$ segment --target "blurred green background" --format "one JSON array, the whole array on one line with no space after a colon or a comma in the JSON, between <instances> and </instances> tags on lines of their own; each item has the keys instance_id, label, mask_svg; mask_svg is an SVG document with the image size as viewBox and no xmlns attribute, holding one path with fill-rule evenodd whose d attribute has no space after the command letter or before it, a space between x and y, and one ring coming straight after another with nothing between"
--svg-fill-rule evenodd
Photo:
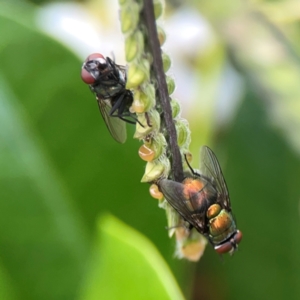
<instances>
[{"instance_id":1,"label":"blurred green background","mask_svg":"<svg viewBox=\"0 0 300 300\"><path fill-rule=\"evenodd\" d=\"M192 132L191 150L194 156L194 168L198 163L198 152L201 145L206 144L212 148L220 160L230 192L233 210L244 238L235 256L220 258L209 245L197 264L174 259L174 240L168 240L165 213L149 195L147 185L140 183L145 165L136 154L141 143L131 138L135 128L128 126L128 140L125 145L119 145L110 136L99 113L94 97L80 78L80 68L85 57L96 50L108 56L114 51L117 63L124 63L123 38L119 31L117 1L95 1L85 2L51 2L0 1L0 299L183 299L173 277L173 273L186 299L300 299L300 240L299 236L300 190L300 59L299 27L300 9L299 1L239 1L235 0L167 1L164 24L169 37L165 47L174 64L170 72L176 79L177 89L174 94L180 101L184 115L190 123ZM96 29L96 37L88 32L80 32L88 20ZM141 234L147 237L155 246L151 245ZM74 39L74 31L79 35Z\"/></svg>"}]
</instances>

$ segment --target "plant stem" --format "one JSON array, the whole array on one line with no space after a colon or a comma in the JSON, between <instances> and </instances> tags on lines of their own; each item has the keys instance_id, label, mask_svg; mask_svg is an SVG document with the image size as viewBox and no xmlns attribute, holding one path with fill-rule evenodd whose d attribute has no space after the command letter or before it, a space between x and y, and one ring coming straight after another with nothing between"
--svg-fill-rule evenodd
<instances>
[{"instance_id":1,"label":"plant stem","mask_svg":"<svg viewBox=\"0 0 300 300\"><path fill-rule=\"evenodd\" d=\"M182 161L181 156L177 142L177 135L175 125L173 121L171 107L168 92L165 74L163 68L163 64L160 45L158 37L154 13L153 2L152 0L144 0L144 4L142 12L143 17L145 21L145 25L148 31L149 43L150 49L153 59L153 68L157 83L158 102L160 102L163 112L164 120L166 128L168 135L168 145L172 155L172 171L175 181L182 182L184 178L183 173Z\"/></svg>"}]
</instances>

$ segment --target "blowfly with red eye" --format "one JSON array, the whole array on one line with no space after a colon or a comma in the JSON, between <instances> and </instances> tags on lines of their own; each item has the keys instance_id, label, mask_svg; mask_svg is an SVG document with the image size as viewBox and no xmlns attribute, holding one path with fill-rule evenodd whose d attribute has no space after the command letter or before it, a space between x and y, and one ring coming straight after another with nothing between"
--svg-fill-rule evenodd
<instances>
[{"instance_id":1,"label":"blowfly with red eye","mask_svg":"<svg viewBox=\"0 0 300 300\"><path fill-rule=\"evenodd\" d=\"M191 171L186 177L182 183L166 179L161 179L158 183L160 189L168 202L183 218L190 225L190 229L194 227L199 232L205 236L220 255L228 252L232 255L237 249L239 244L242 239L242 233L237 229L235 220L232 214L230 200L227 186L218 161L212 150L206 146L202 146L200 157L201 163L200 167L201 175L192 169L187 160L187 163Z\"/></svg>"},{"instance_id":2,"label":"blowfly with red eye","mask_svg":"<svg viewBox=\"0 0 300 300\"><path fill-rule=\"evenodd\" d=\"M81 77L84 82L89 85L90 89L96 96L97 102L102 116L110 133L115 140L120 143L124 143L127 137L126 128L126 123L136 124L137 120L135 116L129 109L133 101L133 95L130 90L126 89L127 75L127 71L125 66L117 65L113 60L108 57L105 58L102 54L98 53L90 54L83 64L81 72Z\"/></svg>"}]
</instances>

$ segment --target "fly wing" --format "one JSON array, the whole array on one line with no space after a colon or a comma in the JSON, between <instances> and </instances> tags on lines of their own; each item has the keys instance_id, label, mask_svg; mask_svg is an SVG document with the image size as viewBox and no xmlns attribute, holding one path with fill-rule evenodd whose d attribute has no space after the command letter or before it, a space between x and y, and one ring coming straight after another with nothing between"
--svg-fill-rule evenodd
<instances>
[{"instance_id":1,"label":"fly wing","mask_svg":"<svg viewBox=\"0 0 300 300\"><path fill-rule=\"evenodd\" d=\"M187 201L185 200L183 190L184 192L184 185L181 183L166 179L163 179L159 181L158 185L164 196L169 203L184 219L186 221L196 228L200 233L204 233L205 229L205 213L201 219L198 213L194 213L196 212L190 210L187 205Z\"/></svg>"},{"instance_id":2,"label":"fly wing","mask_svg":"<svg viewBox=\"0 0 300 300\"><path fill-rule=\"evenodd\" d=\"M218 202L222 202L223 206L229 211L231 211L229 195L227 186L220 166L216 156L210 148L206 146L201 147L200 156L200 166L201 174L210 179L216 186L219 195L218 200Z\"/></svg>"},{"instance_id":3,"label":"fly wing","mask_svg":"<svg viewBox=\"0 0 300 300\"><path fill-rule=\"evenodd\" d=\"M126 140L127 136L126 127L126 123L119 118L117 117L112 117L109 115L111 108L111 107L107 105L105 101L100 99L97 99L97 104L98 102L99 109L107 127L110 133L115 140L120 143L124 143Z\"/></svg>"},{"instance_id":4,"label":"fly wing","mask_svg":"<svg viewBox=\"0 0 300 300\"><path fill-rule=\"evenodd\" d=\"M108 57L106 58L112 69L115 71L121 72L121 76L122 76L125 83L126 85L127 77L128 66L119 65L115 63L115 58L111 59ZM117 78L118 81L120 79L118 75Z\"/></svg>"},{"instance_id":5,"label":"fly wing","mask_svg":"<svg viewBox=\"0 0 300 300\"><path fill-rule=\"evenodd\" d=\"M127 65L123 66L125 65L121 65L114 63L114 60L113 63L115 66L117 68L124 74L126 75L127 74L128 66Z\"/></svg>"},{"instance_id":6,"label":"fly wing","mask_svg":"<svg viewBox=\"0 0 300 300\"><path fill-rule=\"evenodd\" d=\"M116 65L123 74L124 74L125 78L126 78L128 67L129 66Z\"/></svg>"}]
</instances>

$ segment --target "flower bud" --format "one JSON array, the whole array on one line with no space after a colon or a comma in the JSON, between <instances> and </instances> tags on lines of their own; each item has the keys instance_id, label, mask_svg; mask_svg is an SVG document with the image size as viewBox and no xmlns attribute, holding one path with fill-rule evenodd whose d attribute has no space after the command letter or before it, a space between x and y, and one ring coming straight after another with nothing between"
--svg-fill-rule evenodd
<instances>
[{"instance_id":1,"label":"flower bud","mask_svg":"<svg viewBox=\"0 0 300 300\"><path fill-rule=\"evenodd\" d=\"M148 135L153 134L154 134L159 130L160 126L160 117L159 113L155 110L150 111L143 114L137 114L137 118L139 122L137 122L136 126L136 130L134 136L134 138L141 140L141 139L145 139Z\"/></svg>"},{"instance_id":2,"label":"flower bud","mask_svg":"<svg viewBox=\"0 0 300 300\"><path fill-rule=\"evenodd\" d=\"M178 120L175 125L177 134L177 140L179 147L183 147L185 145L190 143L190 132L187 121L183 119Z\"/></svg>"},{"instance_id":3,"label":"flower bud","mask_svg":"<svg viewBox=\"0 0 300 300\"><path fill-rule=\"evenodd\" d=\"M141 60L141 61L130 64L128 72L126 88L129 89L133 89L137 87L143 83L148 77L149 79L149 63L145 60Z\"/></svg>"},{"instance_id":4,"label":"flower bud","mask_svg":"<svg viewBox=\"0 0 300 300\"><path fill-rule=\"evenodd\" d=\"M139 113L143 113L148 111L155 107L155 94L154 87L152 84L148 84L143 88L135 91L134 96L134 100L130 109L131 112Z\"/></svg>"},{"instance_id":5,"label":"flower bud","mask_svg":"<svg viewBox=\"0 0 300 300\"><path fill-rule=\"evenodd\" d=\"M171 60L168 54L167 54L163 52L162 54L163 68L165 73L170 69L171 65Z\"/></svg>"},{"instance_id":6,"label":"flower bud","mask_svg":"<svg viewBox=\"0 0 300 300\"><path fill-rule=\"evenodd\" d=\"M170 95L174 92L175 88L175 83L173 78L169 76L166 76L167 87L168 89L168 94Z\"/></svg>"},{"instance_id":7,"label":"flower bud","mask_svg":"<svg viewBox=\"0 0 300 300\"><path fill-rule=\"evenodd\" d=\"M172 111L172 118L174 119L178 117L180 113L181 109L180 105L178 101L174 99L171 99L170 103Z\"/></svg>"},{"instance_id":8,"label":"flower bud","mask_svg":"<svg viewBox=\"0 0 300 300\"><path fill-rule=\"evenodd\" d=\"M161 0L155 0L153 1L154 11L155 19L158 19L163 13L163 4Z\"/></svg>"},{"instance_id":9,"label":"flower bud","mask_svg":"<svg viewBox=\"0 0 300 300\"><path fill-rule=\"evenodd\" d=\"M148 162L146 165L146 169L144 174L141 180L141 182L152 182L158 179L165 171L165 167L162 163L158 162Z\"/></svg>"},{"instance_id":10,"label":"flower bud","mask_svg":"<svg viewBox=\"0 0 300 300\"><path fill-rule=\"evenodd\" d=\"M134 30L137 26L139 19L139 12L140 8L138 4L134 2L131 3L127 5L123 5L121 8L120 15L121 29L123 33L127 33Z\"/></svg>"},{"instance_id":11,"label":"flower bud","mask_svg":"<svg viewBox=\"0 0 300 300\"><path fill-rule=\"evenodd\" d=\"M140 32L142 31L136 31L135 33L128 36L125 40L125 47L126 61L129 62L130 62L137 57L141 55L144 51L144 43L143 34Z\"/></svg>"},{"instance_id":12,"label":"flower bud","mask_svg":"<svg viewBox=\"0 0 300 300\"><path fill-rule=\"evenodd\" d=\"M161 28L163 27L157 26L158 39L159 39L160 46L161 46L165 43L166 39L166 34L164 30Z\"/></svg>"}]
</instances>

